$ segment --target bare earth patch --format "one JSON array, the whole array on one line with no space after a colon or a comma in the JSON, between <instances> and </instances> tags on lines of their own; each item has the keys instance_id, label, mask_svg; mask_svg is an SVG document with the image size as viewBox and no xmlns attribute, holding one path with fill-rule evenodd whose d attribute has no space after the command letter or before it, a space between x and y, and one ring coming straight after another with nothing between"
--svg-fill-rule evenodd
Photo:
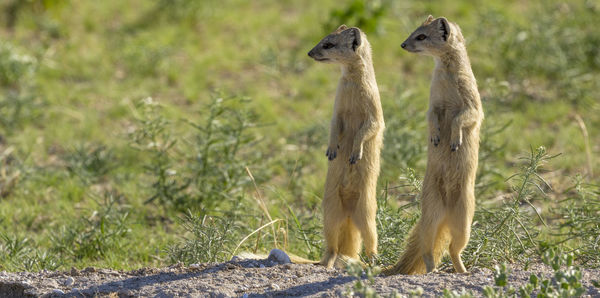
<instances>
[{"instance_id":1,"label":"bare earth patch","mask_svg":"<svg viewBox=\"0 0 600 298\"><path fill-rule=\"evenodd\" d=\"M191 266L176 265L164 268L144 268L127 272L114 270L89 268L82 270L31 273L27 272L14 273L0 272L0 297L94 297L98 296L125 297L150 296L155 297L190 296L232 296L236 297L279 296L310 296L323 297L342 296L352 285L355 278L347 275L343 270L327 269L317 265L277 264L268 260L249 260L235 259L229 262L217 264L203 264ZM438 273L416 276L405 276L377 277L373 287L380 295L396 291L401 294L406 294L419 287L423 288L425 296L440 296L445 288L458 291L465 289L480 297L484 286L493 284L493 273L490 269L471 268L471 272L465 275L446 273ZM513 266L509 279L509 284L515 287L527 283L531 273L551 277L552 269L542 265L533 265L526 271ZM600 279L600 270L584 269L583 274L583 282L588 297L600 297L599 289L594 287L590 281Z\"/></svg>"}]
</instances>

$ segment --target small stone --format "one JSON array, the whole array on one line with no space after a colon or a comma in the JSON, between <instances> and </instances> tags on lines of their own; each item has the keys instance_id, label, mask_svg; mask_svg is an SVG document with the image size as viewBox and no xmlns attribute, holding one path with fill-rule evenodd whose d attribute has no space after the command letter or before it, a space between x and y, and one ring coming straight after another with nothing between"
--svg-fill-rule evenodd
<instances>
[{"instance_id":1,"label":"small stone","mask_svg":"<svg viewBox=\"0 0 600 298\"><path fill-rule=\"evenodd\" d=\"M280 290L280 286L274 283L270 285L271 288L275 290Z\"/></svg>"},{"instance_id":2,"label":"small stone","mask_svg":"<svg viewBox=\"0 0 600 298\"><path fill-rule=\"evenodd\" d=\"M72 277L68 277L63 283L64 285L68 287L73 285L74 283L74 278Z\"/></svg>"},{"instance_id":3,"label":"small stone","mask_svg":"<svg viewBox=\"0 0 600 298\"><path fill-rule=\"evenodd\" d=\"M193 263L195 264L191 264L188 266L192 269L200 269L201 267L201 265L197 263Z\"/></svg>"},{"instance_id":4,"label":"small stone","mask_svg":"<svg viewBox=\"0 0 600 298\"><path fill-rule=\"evenodd\" d=\"M230 261L235 262L236 262L240 261L240 257L236 256L233 256Z\"/></svg>"},{"instance_id":5,"label":"small stone","mask_svg":"<svg viewBox=\"0 0 600 298\"><path fill-rule=\"evenodd\" d=\"M248 294L246 293L245 292L242 296L242 298L248 298Z\"/></svg>"},{"instance_id":6,"label":"small stone","mask_svg":"<svg viewBox=\"0 0 600 298\"><path fill-rule=\"evenodd\" d=\"M53 289L52 292L54 294L60 295L64 295L65 294L64 291L63 291L59 289Z\"/></svg>"},{"instance_id":7,"label":"small stone","mask_svg":"<svg viewBox=\"0 0 600 298\"><path fill-rule=\"evenodd\" d=\"M72 267L70 271L71 276L79 276L80 272L79 274L79 270L78 270L74 267Z\"/></svg>"},{"instance_id":8,"label":"small stone","mask_svg":"<svg viewBox=\"0 0 600 298\"><path fill-rule=\"evenodd\" d=\"M284 264L283 267L285 269L291 269L292 265L291 267L291 264Z\"/></svg>"},{"instance_id":9,"label":"small stone","mask_svg":"<svg viewBox=\"0 0 600 298\"><path fill-rule=\"evenodd\" d=\"M283 250L277 249L275 248L270 251L268 258L268 260L273 262L277 264L287 264L291 263L291 259L290 258Z\"/></svg>"},{"instance_id":10,"label":"small stone","mask_svg":"<svg viewBox=\"0 0 600 298\"><path fill-rule=\"evenodd\" d=\"M118 291L119 297L132 297L134 296L131 290L126 289L122 289Z\"/></svg>"},{"instance_id":11,"label":"small stone","mask_svg":"<svg viewBox=\"0 0 600 298\"><path fill-rule=\"evenodd\" d=\"M93 267L88 267L86 268L82 271L91 273L93 272L96 272L96 269Z\"/></svg>"},{"instance_id":12,"label":"small stone","mask_svg":"<svg viewBox=\"0 0 600 298\"><path fill-rule=\"evenodd\" d=\"M261 264L260 263L259 268L265 268L265 265Z\"/></svg>"}]
</instances>

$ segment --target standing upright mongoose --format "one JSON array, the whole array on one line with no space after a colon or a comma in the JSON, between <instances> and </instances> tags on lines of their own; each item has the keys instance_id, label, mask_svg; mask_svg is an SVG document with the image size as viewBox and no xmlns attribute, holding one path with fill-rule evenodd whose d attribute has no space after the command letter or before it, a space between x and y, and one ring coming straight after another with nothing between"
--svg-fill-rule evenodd
<instances>
[{"instance_id":1,"label":"standing upright mongoose","mask_svg":"<svg viewBox=\"0 0 600 298\"><path fill-rule=\"evenodd\" d=\"M389 269L387 273L415 274L433 271L440 260L449 238L449 253L456 272L462 273L467 272L460 255L469 240L472 220L475 206L474 187L478 160L479 136L480 126L484 116L475 78L473 74L460 28L443 17L435 19L431 16L408 37L400 47L410 52L434 56L435 66L431 85L429 108L427 115L429 127L429 139L427 167L422 187L421 200L422 215L409 237L406 250L396 265Z\"/></svg>"},{"instance_id":2,"label":"standing upright mongoose","mask_svg":"<svg viewBox=\"0 0 600 298\"><path fill-rule=\"evenodd\" d=\"M383 140L384 121L377 84L372 63L371 48L364 33L357 28L349 28L343 25L334 32L323 38L308 54L317 61L341 65L342 76L338 84L330 130L329 144L326 155L330 161L325 186L325 190L322 203L323 211L324 234L326 242L326 250L321 262L322 266L333 267L340 256L358 259L361 246L361 236L364 241L366 254L372 262L377 252L376 209L376 186L380 168L380 152Z\"/></svg>"}]
</instances>

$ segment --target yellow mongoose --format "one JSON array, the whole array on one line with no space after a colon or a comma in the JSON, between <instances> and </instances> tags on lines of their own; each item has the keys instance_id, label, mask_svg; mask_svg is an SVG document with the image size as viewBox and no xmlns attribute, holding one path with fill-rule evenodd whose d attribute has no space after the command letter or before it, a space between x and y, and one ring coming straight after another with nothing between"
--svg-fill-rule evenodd
<instances>
[{"instance_id":1,"label":"yellow mongoose","mask_svg":"<svg viewBox=\"0 0 600 298\"><path fill-rule=\"evenodd\" d=\"M468 242L475 205L474 186L478 160L479 134L480 126L484 116L475 78L468 58L464 40L458 25L449 22L443 17L435 19L430 15L425 22L408 37L401 47L410 52L433 56L435 65L430 92L430 101L427 116L429 127L429 139L427 167L422 187L421 200L422 215L409 237L406 250L396 265L389 269L387 273L415 274L433 271L438 263L449 239L449 253L456 272L461 273L467 272L460 255Z\"/></svg>"},{"instance_id":2,"label":"yellow mongoose","mask_svg":"<svg viewBox=\"0 0 600 298\"><path fill-rule=\"evenodd\" d=\"M364 33L357 28L349 28L342 24L338 29L321 40L308 54L317 61L340 64L342 73L337 89L331 123L329 144L326 155L330 161L325 186L324 198L322 202L326 250L320 264L330 268L347 258L358 259L361 246L361 237L364 241L366 254L372 263L377 252L376 209L376 186L380 168L380 155L383 139L384 121L377 84L372 63L371 48Z\"/></svg>"}]
</instances>

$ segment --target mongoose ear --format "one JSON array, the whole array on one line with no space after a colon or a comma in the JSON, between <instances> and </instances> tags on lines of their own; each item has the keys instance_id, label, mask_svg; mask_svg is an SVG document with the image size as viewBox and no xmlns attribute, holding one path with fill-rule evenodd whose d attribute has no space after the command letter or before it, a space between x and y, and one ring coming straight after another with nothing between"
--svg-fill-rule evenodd
<instances>
[{"instance_id":1,"label":"mongoose ear","mask_svg":"<svg viewBox=\"0 0 600 298\"><path fill-rule=\"evenodd\" d=\"M349 28L344 24L340 25L334 32L335 33L339 33Z\"/></svg>"},{"instance_id":2,"label":"mongoose ear","mask_svg":"<svg viewBox=\"0 0 600 298\"><path fill-rule=\"evenodd\" d=\"M450 34L450 27L448 22L446 18L442 17L441 17L436 20L438 22L437 25L441 35L444 41L447 41Z\"/></svg>"},{"instance_id":3,"label":"mongoose ear","mask_svg":"<svg viewBox=\"0 0 600 298\"><path fill-rule=\"evenodd\" d=\"M429 15L422 25L424 26L429 24L434 21L434 17L431 15Z\"/></svg>"},{"instance_id":4,"label":"mongoose ear","mask_svg":"<svg viewBox=\"0 0 600 298\"><path fill-rule=\"evenodd\" d=\"M353 34L354 39L352 45L353 51L357 51L355 50L360 46L362 42L361 37L361 33L359 29L355 27L354 27L350 29L352 34Z\"/></svg>"}]
</instances>

